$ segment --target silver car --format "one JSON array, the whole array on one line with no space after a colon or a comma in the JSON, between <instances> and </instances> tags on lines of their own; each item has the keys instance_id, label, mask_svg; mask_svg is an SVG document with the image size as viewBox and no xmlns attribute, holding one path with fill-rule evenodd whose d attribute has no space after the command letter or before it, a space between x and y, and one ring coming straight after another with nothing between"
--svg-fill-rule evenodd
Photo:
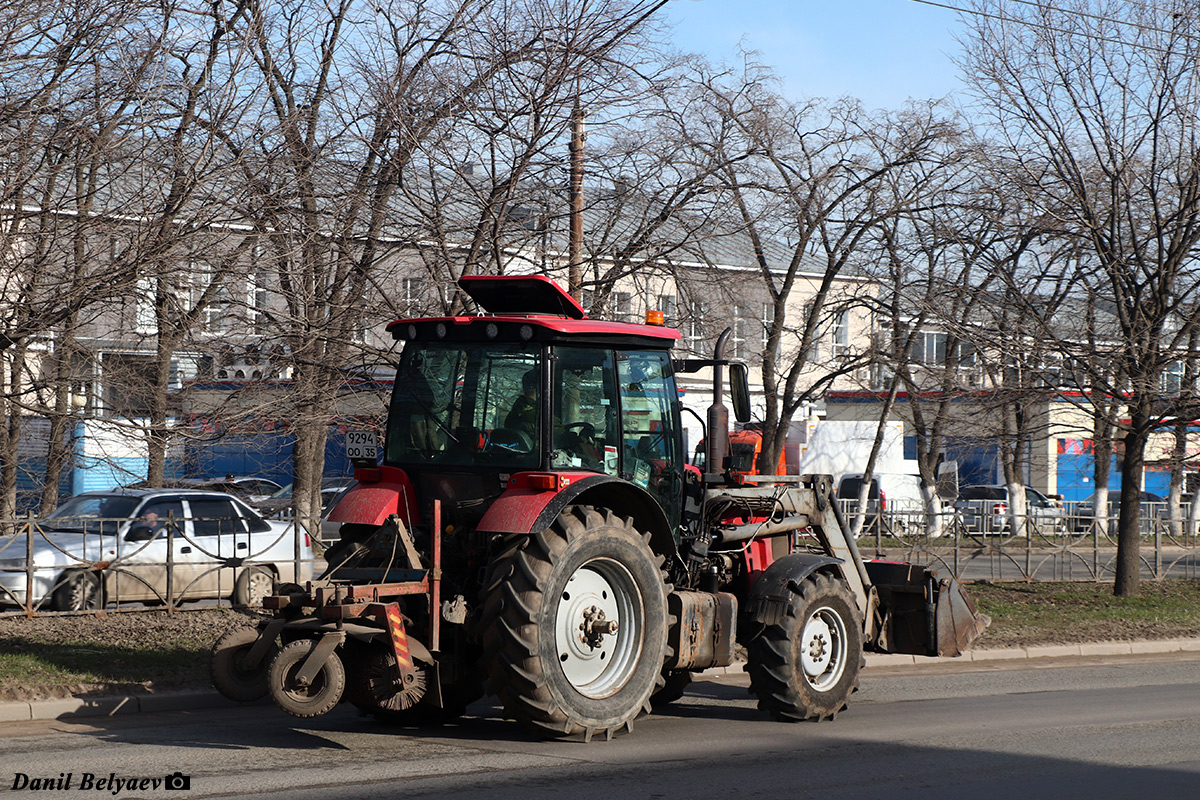
<instances>
[{"instance_id":1,"label":"silver car","mask_svg":"<svg viewBox=\"0 0 1200 800\"><path fill-rule=\"evenodd\" d=\"M32 606L46 605L55 610L99 609L112 602L138 601L147 603L229 597L236 605L257 605L280 582L301 582L311 579L313 558L310 540L288 521L266 520L239 499L221 492L190 490L114 490L77 494L26 532L0 540L0 605L25 605L32 579ZM32 569L28 569L26 553L32 547Z\"/></svg>"},{"instance_id":2,"label":"silver car","mask_svg":"<svg viewBox=\"0 0 1200 800\"><path fill-rule=\"evenodd\" d=\"M962 487L954 504L967 533L1008 534L1011 526L1009 492L1007 485L974 485ZM1024 486L1028 522L1041 535L1058 535L1066 532L1066 513L1063 507L1031 487Z\"/></svg>"}]
</instances>

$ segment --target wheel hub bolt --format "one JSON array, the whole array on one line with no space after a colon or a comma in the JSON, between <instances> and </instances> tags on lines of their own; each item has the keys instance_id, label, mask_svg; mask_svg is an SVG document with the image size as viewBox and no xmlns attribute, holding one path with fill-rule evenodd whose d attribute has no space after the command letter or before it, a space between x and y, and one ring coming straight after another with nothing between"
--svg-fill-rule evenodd
<instances>
[{"instance_id":1,"label":"wheel hub bolt","mask_svg":"<svg viewBox=\"0 0 1200 800\"><path fill-rule=\"evenodd\" d=\"M817 636L812 639L810 643L809 650L810 657L814 659L819 659L825 655L826 651L826 643L823 637Z\"/></svg>"},{"instance_id":2,"label":"wheel hub bolt","mask_svg":"<svg viewBox=\"0 0 1200 800\"><path fill-rule=\"evenodd\" d=\"M594 649L601 646L604 636L615 634L618 628L617 620L607 620L603 610L593 605L583 613L583 621L579 626L583 640L590 648Z\"/></svg>"}]
</instances>

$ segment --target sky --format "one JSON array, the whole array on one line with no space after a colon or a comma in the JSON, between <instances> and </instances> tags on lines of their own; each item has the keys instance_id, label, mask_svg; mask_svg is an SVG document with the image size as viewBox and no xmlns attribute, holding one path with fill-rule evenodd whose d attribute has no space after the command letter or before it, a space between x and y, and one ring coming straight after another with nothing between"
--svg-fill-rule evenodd
<instances>
[{"instance_id":1,"label":"sky","mask_svg":"<svg viewBox=\"0 0 1200 800\"><path fill-rule=\"evenodd\" d=\"M959 50L953 33L961 28L957 13L911 0L671 0L665 11L673 24L675 45L680 50L705 54L712 62L731 61L739 44L760 52L762 61L780 75L782 93L793 100L803 97L839 98L848 95L859 98L867 108L900 109L909 98L939 98L962 88L949 56Z\"/></svg>"}]
</instances>

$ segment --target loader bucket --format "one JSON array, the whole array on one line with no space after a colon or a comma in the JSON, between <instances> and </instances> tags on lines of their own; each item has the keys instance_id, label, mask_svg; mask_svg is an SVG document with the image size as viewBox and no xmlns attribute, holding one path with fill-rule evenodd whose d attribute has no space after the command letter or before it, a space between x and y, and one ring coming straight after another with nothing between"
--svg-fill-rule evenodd
<instances>
[{"instance_id":1,"label":"loader bucket","mask_svg":"<svg viewBox=\"0 0 1200 800\"><path fill-rule=\"evenodd\" d=\"M954 579L943 579L937 582L937 599L935 608L937 656L960 656L984 632L991 622L990 617L978 613L973 602Z\"/></svg>"},{"instance_id":2,"label":"loader bucket","mask_svg":"<svg viewBox=\"0 0 1200 800\"><path fill-rule=\"evenodd\" d=\"M879 652L934 656L959 656L981 635L991 622L990 617L978 613L972 601L955 579L938 579L936 571L918 565L881 561L869 561L864 564L879 599L881 624L876 636L868 645Z\"/></svg>"}]
</instances>

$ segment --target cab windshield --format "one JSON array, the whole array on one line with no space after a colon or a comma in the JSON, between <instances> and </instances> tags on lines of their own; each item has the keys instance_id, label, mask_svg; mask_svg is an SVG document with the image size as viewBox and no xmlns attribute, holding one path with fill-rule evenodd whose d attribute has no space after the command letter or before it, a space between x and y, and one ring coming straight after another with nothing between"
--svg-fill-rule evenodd
<instances>
[{"instance_id":1,"label":"cab windshield","mask_svg":"<svg viewBox=\"0 0 1200 800\"><path fill-rule=\"evenodd\" d=\"M536 468L539 464L541 354L515 344L414 343L407 345L396 378L389 416L386 454L388 463L488 464L514 468Z\"/></svg>"}]
</instances>

